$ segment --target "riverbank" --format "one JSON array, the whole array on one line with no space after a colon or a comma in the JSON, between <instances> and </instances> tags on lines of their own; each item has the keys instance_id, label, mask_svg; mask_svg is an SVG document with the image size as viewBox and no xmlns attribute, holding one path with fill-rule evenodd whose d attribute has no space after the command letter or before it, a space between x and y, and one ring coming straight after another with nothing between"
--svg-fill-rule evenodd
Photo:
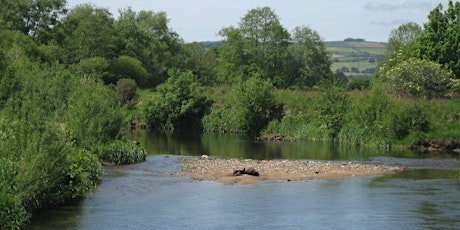
<instances>
[{"instance_id":1,"label":"riverbank","mask_svg":"<svg viewBox=\"0 0 460 230\"><path fill-rule=\"evenodd\" d=\"M287 160L263 160L241 159L223 159L202 157L204 158L188 158L183 160L180 175L190 177L196 180L203 180L214 181L226 184L255 184L265 180L279 180L290 181L301 180L324 179L343 178L357 176L363 176L383 174L404 170L404 167L400 166L381 165L351 162L319 161ZM251 167L259 172L260 176L241 175L243 176L233 176L234 170L240 170Z\"/></svg>"}]
</instances>

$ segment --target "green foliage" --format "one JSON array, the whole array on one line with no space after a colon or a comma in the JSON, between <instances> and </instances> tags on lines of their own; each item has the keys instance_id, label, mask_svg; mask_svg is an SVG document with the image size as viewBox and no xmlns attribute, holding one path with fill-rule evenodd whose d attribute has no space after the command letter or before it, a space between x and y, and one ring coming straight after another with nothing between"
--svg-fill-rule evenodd
<instances>
[{"instance_id":1,"label":"green foliage","mask_svg":"<svg viewBox=\"0 0 460 230\"><path fill-rule=\"evenodd\" d=\"M347 115L347 121L339 136L340 141L346 143L350 143L358 145L365 145L383 148L388 148L391 144L405 142L409 145L417 143L423 138L422 134L428 132L430 126L428 117L422 104L415 102L408 102L392 98L386 95L384 90L384 86L374 86L372 93L367 97L355 99L352 104L352 108Z\"/></svg>"},{"instance_id":2,"label":"green foliage","mask_svg":"<svg viewBox=\"0 0 460 230\"><path fill-rule=\"evenodd\" d=\"M25 208L22 203L22 200L17 196L18 192L15 179L18 172L18 164L9 159L2 157L0 160L0 229L18 229L24 226L31 215Z\"/></svg>"},{"instance_id":3,"label":"green foliage","mask_svg":"<svg viewBox=\"0 0 460 230\"><path fill-rule=\"evenodd\" d=\"M303 140L326 141L330 141L330 133L319 124L315 122L314 117L310 114L305 114L300 112L295 114L289 114L283 117L281 121L274 120L270 121L267 127L262 133L262 135L267 137L272 136L284 136L285 139L298 139Z\"/></svg>"},{"instance_id":4,"label":"green foliage","mask_svg":"<svg viewBox=\"0 0 460 230\"><path fill-rule=\"evenodd\" d=\"M424 31L416 40L416 44L414 51L415 57L433 61L442 65L446 65L455 74L456 78L460 78L460 57L459 53L460 47L460 25L457 20L460 20L460 2L449 0L447 9L443 11L443 7L440 3L436 8L432 10L428 16L428 22L424 24Z\"/></svg>"},{"instance_id":5,"label":"green foliage","mask_svg":"<svg viewBox=\"0 0 460 230\"><path fill-rule=\"evenodd\" d=\"M452 72L441 65L432 61L415 59L412 58L405 61L400 62L390 69L385 71L383 76L389 84L391 90L398 95L405 95L416 98L425 98L429 99L439 97L447 97L451 96L453 92L459 89L460 85L460 79L455 79Z\"/></svg>"},{"instance_id":6,"label":"green foliage","mask_svg":"<svg viewBox=\"0 0 460 230\"><path fill-rule=\"evenodd\" d=\"M168 27L169 20L165 12L141 11L137 13L129 8L120 11L120 16L114 25L116 31L120 40L120 54L132 57L140 61L147 72L147 79L143 79L142 83L133 77L123 76L123 78L134 78L140 88L145 88L153 87L156 85L165 81L168 77L168 69L173 68L181 68L184 59L181 47L182 42L178 34ZM135 64L138 72L141 65Z\"/></svg>"},{"instance_id":7,"label":"green foliage","mask_svg":"<svg viewBox=\"0 0 460 230\"><path fill-rule=\"evenodd\" d=\"M397 55L401 48L413 42L419 37L422 32L422 28L417 24L412 22L409 22L398 27L398 28L391 31L386 50L385 55L388 59L392 58L396 55Z\"/></svg>"},{"instance_id":8,"label":"green foliage","mask_svg":"<svg viewBox=\"0 0 460 230\"><path fill-rule=\"evenodd\" d=\"M211 113L203 118L203 125L205 129L210 132L226 132L241 133L258 134L268 123L271 118L270 114L275 105L273 90L272 84L268 81L253 77L235 86L228 98L229 99L221 104L215 104L211 109Z\"/></svg>"},{"instance_id":9,"label":"green foliage","mask_svg":"<svg viewBox=\"0 0 460 230\"><path fill-rule=\"evenodd\" d=\"M295 85L302 86L312 86L319 83L320 79L326 75L330 74L330 64L324 45L317 32L307 27L297 27L294 32L293 39L286 29L281 25L278 17L270 7L251 9L241 20L238 27L228 27L221 30L219 34L226 38L219 53L219 62L216 67L217 76L220 83L236 83L247 79L254 76L269 80L278 88L284 88Z\"/></svg>"},{"instance_id":10,"label":"green foliage","mask_svg":"<svg viewBox=\"0 0 460 230\"><path fill-rule=\"evenodd\" d=\"M108 88L101 83L87 78L81 78L76 87L73 91L69 98L68 104L68 108L64 117L65 121L65 129L67 133L77 146L90 150L94 150L99 144L109 142L117 137L121 129L123 116L120 111L120 106L118 96L115 91Z\"/></svg>"},{"instance_id":11,"label":"green foliage","mask_svg":"<svg viewBox=\"0 0 460 230\"><path fill-rule=\"evenodd\" d=\"M213 47L207 50L202 43L192 42L194 43L188 43L183 46L186 58L185 63L186 68L189 69L199 77L199 81L201 85L211 85L215 83L216 77L215 68L218 62L218 47Z\"/></svg>"},{"instance_id":12,"label":"green foliage","mask_svg":"<svg viewBox=\"0 0 460 230\"><path fill-rule=\"evenodd\" d=\"M57 195L63 196L62 200L66 200L83 199L88 191L93 190L101 178L102 168L99 158L94 154L84 149L78 148L73 148L71 152L67 155L67 159L69 166L66 175L66 180L64 185L62 189L60 189Z\"/></svg>"},{"instance_id":13,"label":"green foliage","mask_svg":"<svg viewBox=\"0 0 460 230\"><path fill-rule=\"evenodd\" d=\"M81 59L79 63L75 64L71 67L72 71L78 76L84 78L89 78L95 80L101 80L107 77L109 68L109 62L106 58L100 57L90 57L92 58Z\"/></svg>"},{"instance_id":14,"label":"green foliage","mask_svg":"<svg viewBox=\"0 0 460 230\"><path fill-rule=\"evenodd\" d=\"M2 180L0 184L0 217L2 229L17 228L23 226L34 211L41 208L61 205L67 201L83 198L85 193L94 187L98 180L101 168L98 158L88 151L99 143L114 139L120 128L121 122L116 98L112 92L96 80L88 78L77 79L68 71L59 66L50 66L32 62L22 55L11 59L6 68L10 77L3 82L14 81L14 88L4 100L4 106L0 113L0 159L2 163L0 173Z\"/></svg>"},{"instance_id":15,"label":"green foliage","mask_svg":"<svg viewBox=\"0 0 460 230\"><path fill-rule=\"evenodd\" d=\"M313 94L298 95L304 102L303 106L304 110L293 109L279 121L271 121L263 133L264 137L282 136L288 139L292 138L297 139L335 141L352 145L359 145L380 148L388 148L395 144L401 144L407 146L422 144L441 120L437 121L433 118L442 114L431 108L430 102L420 101L406 101L397 99L387 95L385 83L374 82L370 93L356 96L347 96L334 86L329 84L323 84L323 92L317 95ZM459 108L451 105L450 112L443 117L446 119L455 120ZM450 124L446 124L446 130L453 130L457 126ZM283 98L288 98L284 94Z\"/></svg>"},{"instance_id":16,"label":"green foliage","mask_svg":"<svg viewBox=\"0 0 460 230\"><path fill-rule=\"evenodd\" d=\"M310 28L305 26L303 27L296 27L293 32L292 39L293 44L290 48L290 52L293 56L298 66L298 71L297 76L295 79L295 85L311 87L320 83L322 79L331 75L332 74L330 69L331 63L329 60L329 55L322 39L318 33Z\"/></svg>"},{"instance_id":17,"label":"green foliage","mask_svg":"<svg viewBox=\"0 0 460 230\"><path fill-rule=\"evenodd\" d=\"M59 36L55 38L59 45L63 46L67 59L67 63L72 64L79 63L81 60L94 57L102 57L107 59L111 59L115 56L118 44L114 26L114 20L107 8L97 8L89 4L83 4L77 6L68 12L68 13L63 19L62 26L57 28L55 33Z\"/></svg>"},{"instance_id":18,"label":"green foliage","mask_svg":"<svg viewBox=\"0 0 460 230\"><path fill-rule=\"evenodd\" d=\"M140 61L138 59L128 56L121 56L114 60L110 68L111 75L104 79L106 84L113 84L117 83L121 79L134 79L136 84L144 87L148 87L147 82L147 72Z\"/></svg>"},{"instance_id":19,"label":"green foliage","mask_svg":"<svg viewBox=\"0 0 460 230\"><path fill-rule=\"evenodd\" d=\"M453 99L446 101L440 101L426 102L425 109L430 112L428 115L431 122L431 131L427 135L427 140L433 140L440 143L447 142L451 140L460 140L460 99Z\"/></svg>"},{"instance_id":20,"label":"green foliage","mask_svg":"<svg viewBox=\"0 0 460 230\"><path fill-rule=\"evenodd\" d=\"M185 72L177 70L169 70L170 77L167 82L162 84L157 87L160 97L154 103L147 107L146 114L147 123L154 129L170 132L182 129L193 129L199 128L201 118L202 118L207 111L209 106L209 101L202 94L202 88L198 85L196 77L189 71Z\"/></svg>"},{"instance_id":21,"label":"green foliage","mask_svg":"<svg viewBox=\"0 0 460 230\"><path fill-rule=\"evenodd\" d=\"M340 88L333 84L333 82L331 81L324 80L321 86L323 93L318 97L314 105L315 111L317 116L315 117L320 127L326 130L329 134L332 139L336 138L342 127L344 123L344 117L347 111L349 104L349 100L348 96L340 92Z\"/></svg>"},{"instance_id":22,"label":"green foliage","mask_svg":"<svg viewBox=\"0 0 460 230\"><path fill-rule=\"evenodd\" d=\"M147 155L146 151L143 147L135 145L131 143L123 141L115 141L108 144L102 145L99 148L99 155L102 161L115 163L116 164L128 164L140 162L145 161L146 155Z\"/></svg>"},{"instance_id":23,"label":"green foliage","mask_svg":"<svg viewBox=\"0 0 460 230\"><path fill-rule=\"evenodd\" d=\"M127 102L133 99L136 94L136 91L137 87L136 82L132 79L120 79L117 83L116 88L122 102L126 103Z\"/></svg>"},{"instance_id":24,"label":"green foliage","mask_svg":"<svg viewBox=\"0 0 460 230\"><path fill-rule=\"evenodd\" d=\"M364 78L355 78L349 81L347 85L347 90L350 91L356 90L361 91L365 90L370 88L370 83L371 79L367 77L362 77Z\"/></svg>"},{"instance_id":25,"label":"green foliage","mask_svg":"<svg viewBox=\"0 0 460 230\"><path fill-rule=\"evenodd\" d=\"M65 7L66 5L66 0L23 0L19 1L15 0L3 0L0 10L0 30L8 29L21 31L22 33L34 36L34 37L40 35L44 37L51 28L59 24L59 19L66 11Z\"/></svg>"}]
</instances>

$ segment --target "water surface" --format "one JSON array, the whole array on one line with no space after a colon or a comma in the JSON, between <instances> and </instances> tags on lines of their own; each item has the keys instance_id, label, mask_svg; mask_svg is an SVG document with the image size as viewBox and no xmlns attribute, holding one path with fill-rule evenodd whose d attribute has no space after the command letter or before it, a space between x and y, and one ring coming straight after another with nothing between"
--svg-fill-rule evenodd
<instances>
[{"instance_id":1,"label":"water surface","mask_svg":"<svg viewBox=\"0 0 460 230\"><path fill-rule=\"evenodd\" d=\"M148 142L139 138L148 148L150 154L145 162L132 165L109 167L105 168L102 182L93 193L89 194L88 199L74 205L46 212L34 220L29 229L272 229L276 228L289 229L460 229L460 186L456 180L458 161L455 157L446 156L431 158L410 153L371 153L361 150L355 152L335 146L323 145L313 146L303 143L272 143L268 146L256 141L231 137L225 141L219 137L200 137L196 139L199 143L178 141L172 137L161 137L160 141ZM170 173L180 170L181 159L206 154L213 156L220 156L226 151L235 153L229 157L239 156L244 157L248 155L256 158L285 159L356 160L407 166L408 170L383 176L355 177L345 179L311 180L290 182L284 181L263 181L259 184L245 186L221 184L207 181L194 181L188 178L175 176Z\"/></svg>"}]
</instances>

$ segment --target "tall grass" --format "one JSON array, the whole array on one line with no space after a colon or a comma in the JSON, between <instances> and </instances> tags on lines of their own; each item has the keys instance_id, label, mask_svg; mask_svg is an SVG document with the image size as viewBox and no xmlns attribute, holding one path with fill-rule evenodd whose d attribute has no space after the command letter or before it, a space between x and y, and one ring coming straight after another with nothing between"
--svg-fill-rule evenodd
<instances>
[{"instance_id":1,"label":"tall grass","mask_svg":"<svg viewBox=\"0 0 460 230\"><path fill-rule=\"evenodd\" d=\"M429 141L436 141L443 145L458 145L460 138L460 99L454 99L441 101L411 100L399 99L386 94L385 85L374 85L369 93L349 96L346 100L338 96L332 99L320 94L311 94L288 91L277 92L277 102L286 101L285 106L295 105L295 110L284 116L282 120L271 121L262 134L267 137L274 136L281 136L288 138L314 140L331 140L352 145L369 146L375 148L389 148L393 145L404 146L421 145ZM298 98L302 103L296 104L292 98ZM332 135L335 131L336 136Z\"/></svg>"},{"instance_id":2,"label":"tall grass","mask_svg":"<svg viewBox=\"0 0 460 230\"><path fill-rule=\"evenodd\" d=\"M109 162L117 164L128 164L140 162L145 161L146 156L147 154L144 148L125 141L118 140L107 144L99 146L99 156L102 161Z\"/></svg>"}]
</instances>

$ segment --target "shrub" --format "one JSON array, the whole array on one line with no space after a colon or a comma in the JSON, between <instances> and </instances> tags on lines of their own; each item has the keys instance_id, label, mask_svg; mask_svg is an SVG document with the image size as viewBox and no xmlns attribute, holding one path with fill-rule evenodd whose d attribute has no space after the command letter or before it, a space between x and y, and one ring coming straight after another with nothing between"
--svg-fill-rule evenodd
<instances>
[{"instance_id":1,"label":"shrub","mask_svg":"<svg viewBox=\"0 0 460 230\"><path fill-rule=\"evenodd\" d=\"M96 155L84 149L80 148L74 148L67 156L68 166L67 172L65 176L66 180L62 188L56 196L62 195L64 201L71 200L77 200L85 198L85 194L89 191L95 188L95 187L101 178L102 168L100 161Z\"/></svg>"},{"instance_id":2,"label":"shrub","mask_svg":"<svg viewBox=\"0 0 460 230\"><path fill-rule=\"evenodd\" d=\"M321 127L327 131L332 139L336 138L342 127L349 104L349 100L348 96L341 92L339 88L333 84L333 82L325 80L322 84L321 88L323 92L317 97L314 103L314 107L316 114L315 118L315 122Z\"/></svg>"},{"instance_id":3,"label":"shrub","mask_svg":"<svg viewBox=\"0 0 460 230\"><path fill-rule=\"evenodd\" d=\"M147 78L148 74L147 70L144 67L141 61L133 57L127 56L121 56L114 60L111 66L111 74L103 80L108 84L115 84L119 80L125 78L134 79L138 86L144 88L149 87Z\"/></svg>"},{"instance_id":4,"label":"shrub","mask_svg":"<svg viewBox=\"0 0 460 230\"><path fill-rule=\"evenodd\" d=\"M18 165L11 160L4 158L0 158L0 229L19 229L24 226L31 216L31 214L25 209L19 196L17 196L16 176L18 172Z\"/></svg>"},{"instance_id":5,"label":"shrub","mask_svg":"<svg viewBox=\"0 0 460 230\"><path fill-rule=\"evenodd\" d=\"M198 84L197 80L191 71L183 72L176 70L169 70L170 77L167 82L156 87L160 95L158 100L154 102L146 108L146 119L151 128L168 132L173 132L177 130L190 129L199 129L201 124L201 119L208 110L210 103L203 95L202 89Z\"/></svg>"},{"instance_id":6,"label":"shrub","mask_svg":"<svg viewBox=\"0 0 460 230\"><path fill-rule=\"evenodd\" d=\"M204 117L202 121L204 129L211 132L258 134L268 123L271 117L272 111L276 106L273 92L274 88L270 82L254 77L236 85L225 101L213 105L210 113Z\"/></svg>"},{"instance_id":7,"label":"shrub","mask_svg":"<svg viewBox=\"0 0 460 230\"><path fill-rule=\"evenodd\" d=\"M111 143L99 146L99 155L102 161L111 162L117 164L127 164L140 162L145 160L147 154L145 149L139 146L123 141L118 140Z\"/></svg>"},{"instance_id":8,"label":"shrub","mask_svg":"<svg viewBox=\"0 0 460 230\"><path fill-rule=\"evenodd\" d=\"M450 97L452 93L459 89L460 84L460 80L456 79L452 71L435 62L427 60L421 60L412 58L408 60L403 61L390 69L386 70L385 71L383 76L389 84L391 90L398 95L405 95L417 98L425 98L429 99L439 97Z\"/></svg>"},{"instance_id":9,"label":"shrub","mask_svg":"<svg viewBox=\"0 0 460 230\"><path fill-rule=\"evenodd\" d=\"M123 117L121 113L119 101L115 92L102 84L91 79L82 79L73 91L68 102L69 106L65 114L65 129L67 133L77 146L90 150L96 149L99 144L108 142L116 138L121 129Z\"/></svg>"},{"instance_id":10,"label":"shrub","mask_svg":"<svg viewBox=\"0 0 460 230\"><path fill-rule=\"evenodd\" d=\"M135 80L131 79L121 79L117 82L116 87L116 88L122 102L125 103L133 99L136 93L136 88L137 86Z\"/></svg>"}]
</instances>

